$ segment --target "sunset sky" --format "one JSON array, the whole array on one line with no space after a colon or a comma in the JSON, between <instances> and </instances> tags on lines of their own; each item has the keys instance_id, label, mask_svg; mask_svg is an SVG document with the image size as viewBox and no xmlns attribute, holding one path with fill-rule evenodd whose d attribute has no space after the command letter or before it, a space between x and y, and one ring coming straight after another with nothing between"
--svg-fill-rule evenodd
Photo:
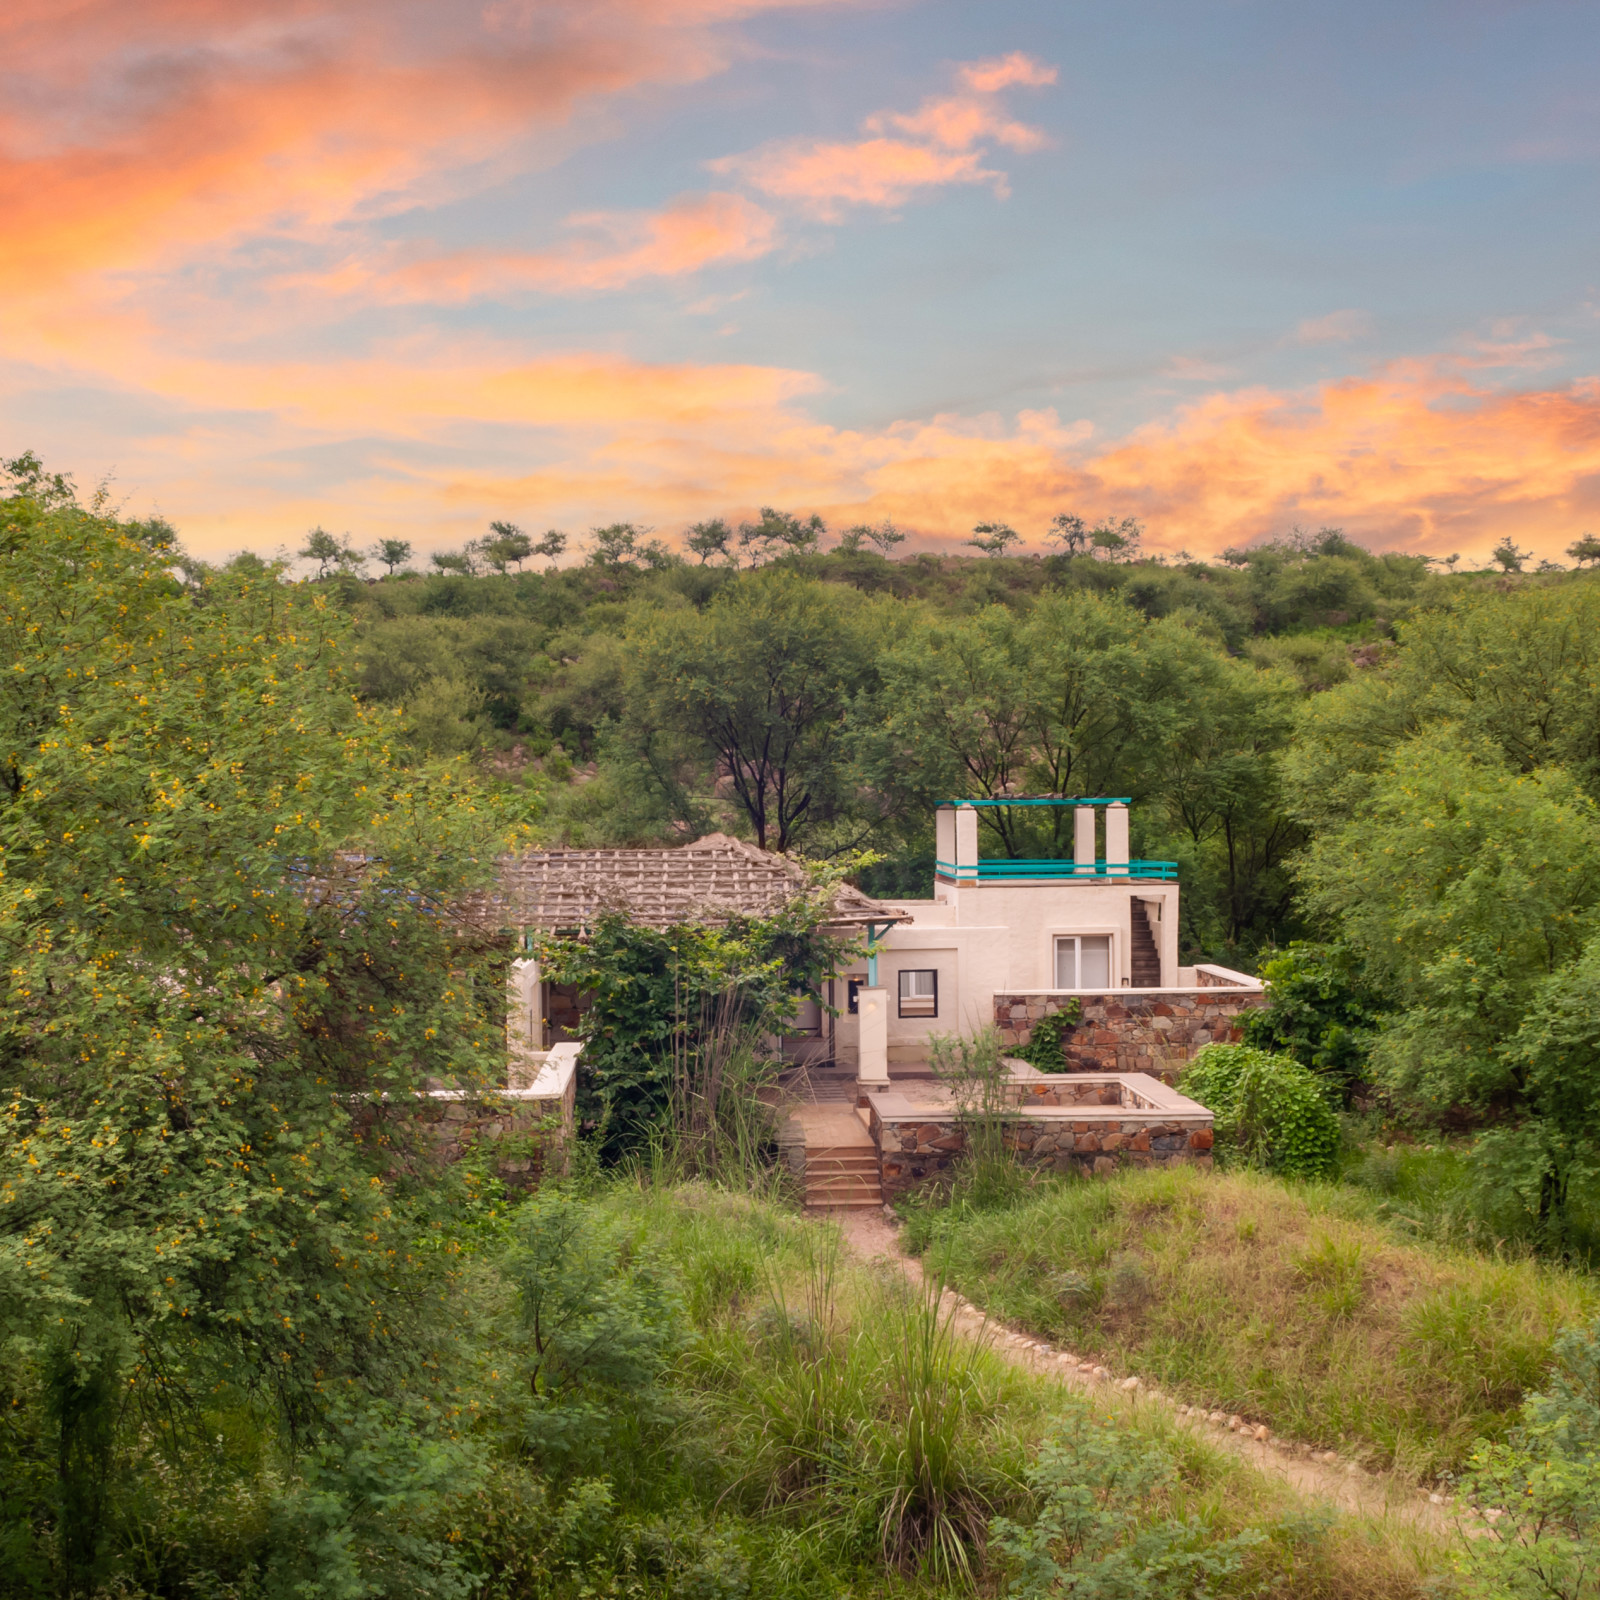
<instances>
[{"instance_id":1,"label":"sunset sky","mask_svg":"<svg viewBox=\"0 0 1600 1600\"><path fill-rule=\"evenodd\" d=\"M297 547L308 527L450 549L504 517L535 533L630 519L673 539L690 522L773 504L843 524L891 517L927 549L954 546L981 520L1009 520L1038 550L1054 513L1143 517L1153 547L1202 555L1299 526L1339 525L1373 545L1481 559L1502 534L1551 557L1600 521L1600 9L1589 0L603 0L7 0L0 21L0 455L31 448L87 486L109 473L129 514L165 513L198 554Z\"/></svg>"}]
</instances>

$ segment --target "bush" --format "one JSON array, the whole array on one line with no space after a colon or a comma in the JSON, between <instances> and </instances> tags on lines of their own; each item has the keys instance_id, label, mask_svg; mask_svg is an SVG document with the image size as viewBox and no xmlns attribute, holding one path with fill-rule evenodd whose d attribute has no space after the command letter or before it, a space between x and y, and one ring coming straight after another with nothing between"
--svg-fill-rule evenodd
<instances>
[{"instance_id":1,"label":"bush","mask_svg":"<svg viewBox=\"0 0 1600 1600\"><path fill-rule=\"evenodd\" d=\"M1600 1326L1567 1331L1554 1342L1555 1368L1547 1390L1529 1396L1522 1409L1522 1425L1503 1443L1480 1442L1462 1486L1468 1504L1490 1513L1485 1536L1462 1541L1460 1563L1467 1593L1488 1600L1574 1600L1595 1595L1600 1558Z\"/></svg>"},{"instance_id":2,"label":"bush","mask_svg":"<svg viewBox=\"0 0 1600 1600\"><path fill-rule=\"evenodd\" d=\"M1247 1046L1207 1046L1183 1075L1182 1090L1214 1112L1218 1148L1225 1161L1236 1160L1288 1177L1317 1178L1331 1176L1337 1169L1339 1125L1315 1075L1291 1058Z\"/></svg>"},{"instance_id":3,"label":"bush","mask_svg":"<svg viewBox=\"0 0 1600 1600\"><path fill-rule=\"evenodd\" d=\"M1250 1045L1287 1054L1349 1096L1366 1078L1367 1064L1378 1022L1376 1000L1361 984L1352 954L1346 947L1297 941L1267 961L1261 971L1267 986L1267 1006L1247 1013L1243 1025L1244 1041Z\"/></svg>"},{"instance_id":4,"label":"bush","mask_svg":"<svg viewBox=\"0 0 1600 1600\"><path fill-rule=\"evenodd\" d=\"M1266 1536L1251 1529L1220 1539L1198 1519L1161 1515L1162 1503L1176 1486L1176 1466L1167 1455L1101 1421L1080 1418L1045 1445L1027 1481L1040 1509L1029 1524L997 1517L990 1536L1010 1579L1005 1592L1016 1600L1047 1600L1066 1595L1105 1600L1176 1600L1216 1592L1216 1585L1238 1573L1250 1549Z\"/></svg>"}]
</instances>

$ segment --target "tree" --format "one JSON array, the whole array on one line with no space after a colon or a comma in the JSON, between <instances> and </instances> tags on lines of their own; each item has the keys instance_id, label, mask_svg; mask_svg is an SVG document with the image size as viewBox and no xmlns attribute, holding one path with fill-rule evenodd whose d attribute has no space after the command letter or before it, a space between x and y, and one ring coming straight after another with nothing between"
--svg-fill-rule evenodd
<instances>
[{"instance_id":1,"label":"tree","mask_svg":"<svg viewBox=\"0 0 1600 1600\"><path fill-rule=\"evenodd\" d=\"M634 565L638 553L640 540L648 530L643 530L630 523L618 523L591 529L591 545L588 559L591 565L606 568L617 568Z\"/></svg>"},{"instance_id":2,"label":"tree","mask_svg":"<svg viewBox=\"0 0 1600 1600\"><path fill-rule=\"evenodd\" d=\"M508 565L515 565L519 571L524 560L534 553L534 543L521 529L507 522L495 520L490 526L493 538L485 542L483 549L485 557L498 573L504 574Z\"/></svg>"},{"instance_id":3,"label":"tree","mask_svg":"<svg viewBox=\"0 0 1600 1600\"><path fill-rule=\"evenodd\" d=\"M1527 1072L1512 1045L1543 983L1574 960L1600 928L1600 811L1568 773L1550 766L1523 776L1488 741L1447 725L1430 729L1399 747L1344 824L1319 833L1303 859L1301 881L1308 909L1339 930L1393 1015L1372 1054L1373 1077L1393 1093L1432 1113L1526 1109Z\"/></svg>"},{"instance_id":4,"label":"tree","mask_svg":"<svg viewBox=\"0 0 1600 1600\"><path fill-rule=\"evenodd\" d=\"M1533 552L1520 549L1516 546L1511 536L1507 535L1499 542L1491 553L1491 559L1497 563L1505 573L1522 572L1524 562Z\"/></svg>"},{"instance_id":5,"label":"tree","mask_svg":"<svg viewBox=\"0 0 1600 1600\"><path fill-rule=\"evenodd\" d=\"M1295 887L1287 862L1306 843L1306 830L1285 812L1276 758L1291 736L1297 688L1285 673L1262 670L1242 661L1214 657L1188 674L1189 717L1168 744L1160 769L1151 774L1151 786L1190 843L1184 861L1187 890L1181 906L1189 943L1211 951L1224 944L1231 953L1257 940L1279 938L1295 902Z\"/></svg>"},{"instance_id":6,"label":"tree","mask_svg":"<svg viewBox=\"0 0 1600 1600\"><path fill-rule=\"evenodd\" d=\"M876 788L901 797L898 809L908 812L952 795L997 798L1009 793L1098 796L1151 794L1165 777L1180 742L1202 717L1203 686L1221 667L1221 652L1178 620L1150 622L1122 601L1074 591L1044 593L1026 616L996 604L968 617L921 617L881 657L881 705L861 734L863 771ZM980 820L1009 856L1059 854L1071 845L1071 818L1052 807L1046 819L1001 807L984 809Z\"/></svg>"},{"instance_id":7,"label":"tree","mask_svg":"<svg viewBox=\"0 0 1600 1600\"><path fill-rule=\"evenodd\" d=\"M1564 767L1600 800L1600 751L1593 736L1600 719L1600 592L1585 580L1552 587L1519 587L1510 592L1482 592L1458 597L1449 607L1420 613L1398 627L1400 649L1383 671L1361 673L1307 703L1300 715L1297 736L1281 762L1289 806L1299 821L1318 829L1338 829L1367 799L1378 773L1403 743L1426 729L1447 723L1499 750L1514 771L1527 774L1551 765Z\"/></svg>"},{"instance_id":8,"label":"tree","mask_svg":"<svg viewBox=\"0 0 1600 1600\"><path fill-rule=\"evenodd\" d=\"M1089 529L1084 517L1067 513L1059 513L1051 520L1049 537L1052 542L1059 543L1069 556L1086 551L1089 546Z\"/></svg>"},{"instance_id":9,"label":"tree","mask_svg":"<svg viewBox=\"0 0 1600 1600\"><path fill-rule=\"evenodd\" d=\"M889 558L896 547L905 542L908 536L904 531L897 528L892 521L886 519L878 525L858 524L845 529L836 548L841 551L852 552L859 551L865 543L873 545L883 557Z\"/></svg>"},{"instance_id":10,"label":"tree","mask_svg":"<svg viewBox=\"0 0 1600 1600\"><path fill-rule=\"evenodd\" d=\"M700 564L704 565L712 557L727 560L731 554L732 531L724 520L719 518L695 524L688 530L685 540L688 549L698 557Z\"/></svg>"},{"instance_id":11,"label":"tree","mask_svg":"<svg viewBox=\"0 0 1600 1600\"><path fill-rule=\"evenodd\" d=\"M1021 536L1008 525L1001 523L985 522L974 526L974 537L964 542L991 557L1001 556L1012 545L1020 541Z\"/></svg>"},{"instance_id":12,"label":"tree","mask_svg":"<svg viewBox=\"0 0 1600 1600\"><path fill-rule=\"evenodd\" d=\"M371 549L371 557L385 566L388 574L392 575L396 569L404 566L411 559L413 548L410 542L399 539L389 538L378 541Z\"/></svg>"},{"instance_id":13,"label":"tree","mask_svg":"<svg viewBox=\"0 0 1600 1600\"><path fill-rule=\"evenodd\" d=\"M308 532L306 544L296 553L303 559L313 560L318 563L317 580L326 579L331 566L336 572L357 571L364 565L364 559L351 545L348 535L338 539L319 526Z\"/></svg>"},{"instance_id":14,"label":"tree","mask_svg":"<svg viewBox=\"0 0 1600 1600\"><path fill-rule=\"evenodd\" d=\"M1131 561L1137 557L1143 534L1142 524L1134 517L1125 517L1118 522L1107 521L1090 531L1088 538L1091 547L1109 561Z\"/></svg>"},{"instance_id":15,"label":"tree","mask_svg":"<svg viewBox=\"0 0 1600 1600\"><path fill-rule=\"evenodd\" d=\"M0 985L0 1193L0 1330L44 1365L68 1545L95 1519L95 1463L152 1408L273 1401L302 1438L336 1390L399 1375L421 1351L414 1317L435 1270L417 1249L440 1178L413 1130L414 1093L427 1078L480 1080L497 1058L497 1018L463 981L487 956L456 932L449 910L472 861L492 849L469 796L391 763L395 719L353 695L351 626L320 593L284 588L274 572L234 567L182 588L168 577L169 560L100 517L17 499L0 506L0 639L18 670L0 689Z\"/></svg>"},{"instance_id":16,"label":"tree","mask_svg":"<svg viewBox=\"0 0 1600 1600\"><path fill-rule=\"evenodd\" d=\"M639 738L670 735L742 809L761 848L787 852L807 832L836 815L844 805L846 711L870 677L873 648L866 603L855 592L776 570L763 572L721 591L704 610L667 611L648 618L628 635L627 698Z\"/></svg>"},{"instance_id":17,"label":"tree","mask_svg":"<svg viewBox=\"0 0 1600 1600\"><path fill-rule=\"evenodd\" d=\"M777 554L802 554L816 551L826 530L824 522L815 513L805 520L794 514L763 506L756 523L742 523L739 528L740 549L749 552L751 565L755 566Z\"/></svg>"},{"instance_id":18,"label":"tree","mask_svg":"<svg viewBox=\"0 0 1600 1600\"><path fill-rule=\"evenodd\" d=\"M1566 548L1566 553L1581 567L1588 566L1600 560L1600 538L1586 532Z\"/></svg>"},{"instance_id":19,"label":"tree","mask_svg":"<svg viewBox=\"0 0 1600 1600\"><path fill-rule=\"evenodd\" d=\"M461 550L454 552L433 552L430 556L430 563L440 573L462 576L477 576L478 568L476 546L470 542Z\"/></svg>"},{"instance_id":20,"label":"tree","mask_svg":"<svg viewBox=\"0 0 1600 1600\"><path fill-rule=\"evenodd\" d=\"M38 454L30 450L13 459L0 461L0 471L9 481L13 495L27 498L43 510L60 509L77 503L76 486L70 474L47 473Z\"/></svg>"},{"instance_id":21,"label":"tree","mask_svg":"<svg viewBox=\"0 0 1600 1600\"><path fill-rule=\"evenodd\" d=\"M568 546L568 536L560 530L551 529L532 547L531 554L548 558L553 567Z\"/></svg>"}]
</instances>

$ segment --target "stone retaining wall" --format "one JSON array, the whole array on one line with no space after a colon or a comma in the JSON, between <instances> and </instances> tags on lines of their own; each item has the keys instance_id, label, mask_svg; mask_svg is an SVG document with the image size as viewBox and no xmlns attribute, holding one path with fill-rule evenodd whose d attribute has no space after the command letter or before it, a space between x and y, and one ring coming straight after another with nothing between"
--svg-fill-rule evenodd
<instances>
[{"instance_id":1,"label":"stone retaining wall","mask_svg":"<svg viewBox=\"0 0 1600 1600\"><path fill-rule=\"evenodd\" d=\"M1210 984L1182 990L1119 990L1100 994L1018 993L995 996L995 1020L1005 1048L1027 1045L1038 1021L1079 1001L1082 1019L1061 1034L1067 1071L1145 1073L1170 1081L1205 1044L1236 1042L1242 1037L1239 1020L1244 1013L1265 1004L1262 990Z\"/></svg>"},{"instance_id":2,"label":"stone retaining wall","mask_svg":"<svg viewBox=\"0 0 1600 1600\"><path fill-rule=\"evenodd\" d=\"M1206 1108L1140 1074L1067 1085L1046 1075L1017 1084L1019 1103L1015 1113L1003 1115L1003 1146L1025 1167L1088 1176L1110 1172L1124 1165L1211 1164L1213 1116ZM883 1193L887 1199L949 1170L965 1149L967 1125L955 1113L924 1111L890 1096L872 1096L867 1099L871 1128L880 1152Z\"/></svg>"}]
</instances>

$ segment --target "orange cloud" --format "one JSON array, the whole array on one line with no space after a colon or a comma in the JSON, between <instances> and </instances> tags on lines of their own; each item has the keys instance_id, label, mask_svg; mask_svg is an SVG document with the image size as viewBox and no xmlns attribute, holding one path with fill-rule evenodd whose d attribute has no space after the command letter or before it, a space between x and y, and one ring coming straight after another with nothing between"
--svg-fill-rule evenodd
<instances>
[{"instance_id":1,"label":"orange cloud","mask_svg":"<svg viewBox=\"0 0 1600 1600\"><path fill-rule=\"evenodd\" d=\"M970 89L978 93L992 94L1013 86L1042 87L1052 85L1057 81L1058 73L1056 68L1040 62L1022 52L1013 52L1003 57L965 64L959 70L959 79Z\"/></svg>"},{"instance_id":2,"label":"orange cloud","mask_svg":"<svg viewBox=\"0 0 1600 1600\"><path fill-rule=\"evenodd\" d=\"M322 238L338 225L469 193L537 160L536 142L568 124L586 102L645 84L695 81L725 67L733 47L709 26L784 4L825 4L836 0L540 0L534 6L496 5L483 13L441 0L123 0L17 0L0 11L0 53L14 88L0 108L0 205L8 219L0 289L31 301L58 298L65 280L192 263L254 232L299 240Z\"/></svg>"},{"instance_id":3,"label":"orange cloud","mask_svg":"<svg viewBox=\"0 0 1600 1600\"><path fill-rule=\"evenodd\" d=\"M531 290L553 293L614 290L646 278L681 276L715 263L751 261L771 252L776 242L776 222L770 213L740 195L713 192L680 196L659 212L599 212L572 216L566 224L579 235L558 248L543 252L461 252L417 262L394 272L377 290L383 297L452 301Z\"/></svg>"},{"instance_id":4,"label":"orange cloud","mask_svg":"<svg viewBox=\"0 0 1600 1600\"><path fill-rule=\"evenodd\" d=\"M919 189L950 184L994 183L998 192L1005 193L1005 174L982 167L980 155L971 152L939 150L902 140L877 138L847 143L797 140L775 142L743 156L722 158L709 164L713 171L736 174L767 195L805 203L822 218L836 220L841 203L890 207L901 206Z\"/></svg>"},{"instance_id":5,"label":"orange cloud","mask_svg":"<svg viewBox=\"0 0 1600 1600\"><path fill-rule=\"evenodd\" d=\"M309 521L355 526L366 535L397 533L425 546L460 538L498 516L573 529L626 517L666 529L771 503L819 511L833 524L890 517L934 546L965 540L976 521L1005 519L1038 544L1055 512L1143 517L1155 548L1206 553L1300 525L1336 524L1379 547L1484 555L1503 534L1554 557L1585 527L1600 529L1600 378L1549 389L1495 390L1454 360L1411 361L1295 394L1256 389L1217 392L1119 440L1097 441L1092 427L1041 409L1012 417L941 415L873 429L836 428L808 412L822 381L804 372L754 366L660 365L578 354L512 365L487 348L460 351L438 346L358 364L245 368L175 364L154 376L163 394L199 408L248 407L254 420L240 439L210 428L162 441L146 477L138 460L123 460L123 481L151 491L197 549L270 547ZM313 501L286 483L241 484L243 462L331 450L348 438L378 439Z\"/></svg>"},{"instance_id":6,"label":"orange cloud","mask_svg":"<svg viewBox=\"0 0 1600 1600\"><path fill-rule=\"evenodd\" d=\"M878 112L863 120L862 129L875 137L855 141L781 140L707 163L712 171L736 175L767 195L798 202L825 220L838 220L843 205L900 207L920 190L951 184L991 184L1002 199L1010 192L1004 173L983 167L981 144L991 141L1023 153L1048 143L1043 132L1012 119L992 98L993 93L1016 84L1046 84L1055 81L1056 71L1018 53L998 61L969 64L958 73L969 92L927 99L914 113Z\"/></svg>"}]
</instances>

